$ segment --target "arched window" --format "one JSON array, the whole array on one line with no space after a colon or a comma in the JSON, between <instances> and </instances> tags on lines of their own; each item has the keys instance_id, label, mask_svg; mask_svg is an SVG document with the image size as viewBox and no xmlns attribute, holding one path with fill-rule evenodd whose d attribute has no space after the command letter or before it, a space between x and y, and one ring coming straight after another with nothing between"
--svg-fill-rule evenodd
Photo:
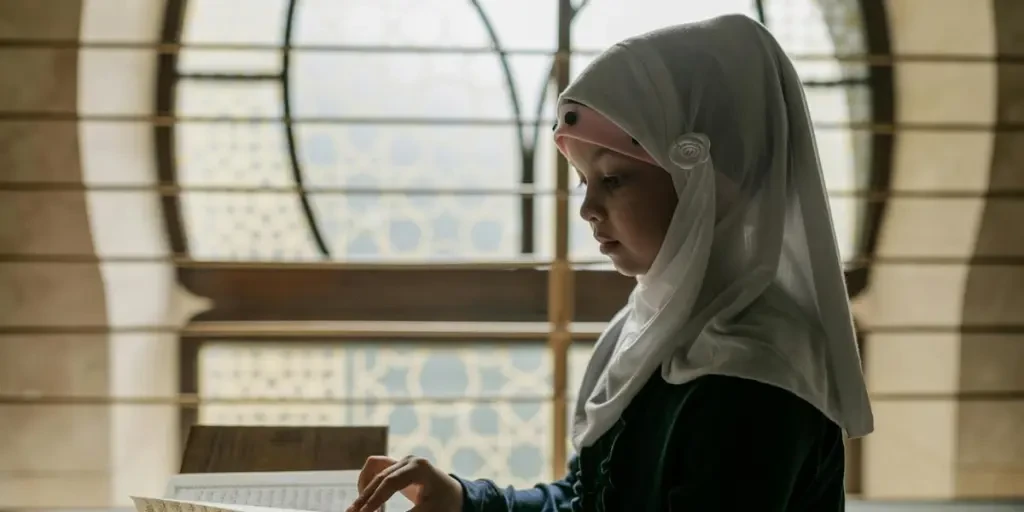
<instances>
[{"instance_id":1,"label":"arched window","mask_svg":"<svg viewBox=\"0 0 1024 512\"><path fill-rule=\"evenodd\" d=\"M214 299L213 309L195 318L183 338L182 392L222 398L279 398L278 404L204 404L184 415L185 422L250 423L390 424L394 454L423 453L455 473L488 475L509 484L526 485L552 477L564 458L565 415L594 330L574 326L572 349L548 347L548 272L560 236L578 272L564 294L578 297L572 321L603 322L621 305L630 284L603 266L582 220L575 216L579 195L571 195L569 230L557 230L555 200L559 190L550 128L560 72L578 73L603 47L651 28L737 11L763 21L793 56L807 89L843 257L860 260L870 245L865 199L855 194L878 180L880 139L865 128L880 121L891 92L862 58L873 50L864 14L881 11L856 0L575 0L378 0L372 3L331 0L248 0L243 8L218 0L169 1L163 39L184 46L161 59L157 110L176 121L157 128L157 155L162 184L176 191L163 202L170 236L179 258L179 279L192 292ZM570 59L555 59L560 48Z\"/></svg>"}]
</instances>

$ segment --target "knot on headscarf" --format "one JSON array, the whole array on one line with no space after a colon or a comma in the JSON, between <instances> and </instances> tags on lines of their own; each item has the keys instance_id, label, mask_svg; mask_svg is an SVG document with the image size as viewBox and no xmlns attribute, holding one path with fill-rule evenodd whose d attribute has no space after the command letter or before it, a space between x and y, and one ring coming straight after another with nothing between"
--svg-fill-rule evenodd
<instances>
[{"instance_id":1,"label":"knot on headscarf","mask_svg":"<svg viewBox=\"0 0 1024 512\"><path fill-rule=\"evenodd\" d=\"M678 167L685 170L691 170L698 166L707 162L710 157L710 141L706 135L699 133L689 133L679 137L672 145L669 151L669 159Z\"/></svg>"}]
</instances>

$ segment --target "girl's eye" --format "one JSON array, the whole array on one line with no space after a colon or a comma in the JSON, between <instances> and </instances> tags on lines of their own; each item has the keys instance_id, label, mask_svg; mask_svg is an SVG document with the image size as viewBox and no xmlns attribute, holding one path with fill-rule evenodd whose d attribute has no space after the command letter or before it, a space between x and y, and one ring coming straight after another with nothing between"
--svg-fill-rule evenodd
<instances>
[{"instance_id":1,"label":"girl's eye","mask_svg":"<svg viewBox=\"0 0 1024 512\"><path fill-rule=\"evenodd\" d=\"M608 190L613 190L621 187L623 183L623 179L621 176L613 175L600 177L600 183L602 187ZM578 179L577 188L584 188L588 185L586 180L581 175Z\"/></svg>"},{"instance_id":2,"label":"girl's eye","mask_svg":"<svg viewBox=\"0 0 1024 512\"><path fill-rule=\"evenodd\" d=\"M605 188L609 189L613 189L617 188L622 185L622 180L617 176L606 176L602 178L602 183Z\"/></svg>"}]
</instances>

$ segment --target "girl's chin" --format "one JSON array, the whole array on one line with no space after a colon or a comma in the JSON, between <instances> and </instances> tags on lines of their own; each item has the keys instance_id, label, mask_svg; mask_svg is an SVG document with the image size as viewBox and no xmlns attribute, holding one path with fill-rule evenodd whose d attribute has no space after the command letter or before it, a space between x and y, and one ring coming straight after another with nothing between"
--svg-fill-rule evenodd
<instances>
[{"instance_id":1,"label":"girl's chin","mask_svg":"<svg viewBox=\"0 0 1024 512\"><path fill-rule=\"evenodd\" d=\"M627 277L635 277L644 273L648 270L637 261L621 253L619 254L609 254L609 258L617 272Z\"/></svg>"}]
</instances>

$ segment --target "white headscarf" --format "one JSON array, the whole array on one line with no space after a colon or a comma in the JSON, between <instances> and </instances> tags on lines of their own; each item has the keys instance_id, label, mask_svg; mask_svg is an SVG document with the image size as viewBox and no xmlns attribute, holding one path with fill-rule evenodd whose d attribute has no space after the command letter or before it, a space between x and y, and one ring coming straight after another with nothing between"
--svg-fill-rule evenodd
<instances>
[{"instance_id":1,"label":"white headscarf","mask_svg":"<svg viewBox=\"0 0 1024 512\"><path fill-rule=\"evenodd\" d=\"M560 97L559 104L576 101L603 114L637 141L671 175L679 200L665 239L650 271L640 278L627 303L599 339L583 379L573 423L573 441L577 449L591 445L612 426L657 369L668 383L681 384L709 374L742 377L783 388L813 405L855 438L873 431L873 418L863 378L840 260L810 118L798 74L774 38L760 23L742 15L726 15L695 23L671 27L626 40L601 54Z\"/></svg>"}]
</instances>

